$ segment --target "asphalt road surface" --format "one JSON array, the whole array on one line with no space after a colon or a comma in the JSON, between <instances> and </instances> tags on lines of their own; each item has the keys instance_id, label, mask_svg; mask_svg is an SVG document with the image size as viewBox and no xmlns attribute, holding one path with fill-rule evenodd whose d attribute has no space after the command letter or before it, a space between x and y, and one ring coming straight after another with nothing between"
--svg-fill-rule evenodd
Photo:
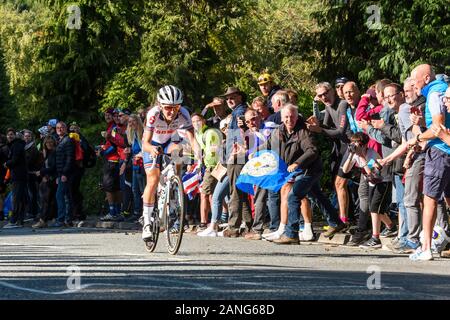
<instances>
[{"instance_id":1,"label":"asphalt road surface","mask_svg":"<svg viewBox=\"0 0 450 320\"><path fill-rule=\"evenodd\" d=\"M397 255L384 250L370 251L350 247L324 245L315 243L298 245L282 246L263 241L250 241L243 239L201 238L191 234L185 234L179 254L175 256L168 255L164 237L160 238L156 251L151 254L145 251L139 233L111 231L94 229L34 230L28 228L17 230L0 230L0 299L192 299L196 300L221 299L231 300L250 299L376 299L450 299L450 260L441 258L426 262L410 262L406 255Z\"/></svg>"}]
</instances>

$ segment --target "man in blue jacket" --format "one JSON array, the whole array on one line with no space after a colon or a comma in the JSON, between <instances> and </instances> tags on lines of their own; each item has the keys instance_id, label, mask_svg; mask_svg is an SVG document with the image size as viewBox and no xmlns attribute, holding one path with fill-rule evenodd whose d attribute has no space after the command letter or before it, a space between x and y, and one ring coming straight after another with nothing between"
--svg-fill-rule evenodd
<instances>
[{"instance_id":1,"label":"man in blue jacket","mask_svg":"<svg viewBox=\"0 0 450 320\"><path fill-rule=\"evenodd\" d=\"M425 111L425 121L427 130L408 141L408 146L413 146L423 141L428 141L428 148L425 161L423 188L424 199L423 216L423 221L424 243L418 248L414 254L410 255L411 260L416 261L433 260L431 249L432 234L436 219L437 202L441 199L443 194L447 197L450 197L450 147L440 139L435 137L431 129L432 125L437 126L444 126L450 129L450 115L446 109L442 98L445 92L448 87L447 83L441 80L437 80L434 72L431 66L427 64L423 64L416 67L411 73L411 77L417 94L422 95L426 98Z\"/></svg>"}]
</instances>

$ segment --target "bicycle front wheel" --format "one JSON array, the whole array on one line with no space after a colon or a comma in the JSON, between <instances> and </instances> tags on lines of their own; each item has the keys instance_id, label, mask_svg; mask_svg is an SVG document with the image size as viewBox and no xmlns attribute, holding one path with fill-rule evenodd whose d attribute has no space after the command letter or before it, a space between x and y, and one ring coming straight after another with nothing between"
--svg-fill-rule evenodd
<instances>
[{"instance_id":1,"label":"bicycle front wheel","mask_svg":"<svg viewBox=\"0 0 450 320\"><path fill-rule=\"evenodd\" d=\"M169 182L170 183L167 201L165 208L164 218L166 219L167 232L166 230L168 248L168 252L173 255L177 254L178 251L181 244L184 228L185 221L184 219L185 201L182 180L177 176L172 176Z\"/></svg>"}]
</instances>

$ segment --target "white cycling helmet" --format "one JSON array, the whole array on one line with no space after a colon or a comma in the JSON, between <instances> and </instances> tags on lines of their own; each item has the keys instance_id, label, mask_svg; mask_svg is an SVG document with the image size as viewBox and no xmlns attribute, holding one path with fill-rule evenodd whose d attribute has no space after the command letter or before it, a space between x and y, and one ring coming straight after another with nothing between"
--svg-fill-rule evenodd
<instances>
[{"instance_id":1,"label":"white cycling helmet","mask_svg":"<svg viewBox=\"0 0 450 320\"><path fill-rule=\"evenodd\" d=\"M182 103L183 101L183 95L180 89L172 85L167 85L158 90L157 99L159 103L163 104L172 105L177 105Z\"/></svg>"}]
</instances>

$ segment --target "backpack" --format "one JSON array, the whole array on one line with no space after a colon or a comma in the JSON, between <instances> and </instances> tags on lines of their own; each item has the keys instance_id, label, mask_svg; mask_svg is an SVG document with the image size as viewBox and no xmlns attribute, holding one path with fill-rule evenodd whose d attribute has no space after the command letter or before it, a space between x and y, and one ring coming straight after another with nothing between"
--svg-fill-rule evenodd
<instances>
[{"instance_id":1,"label":"backpack","mask_svg":"<svg viewBox=\"0 0 450 320\"><path fill-rule=\"evenodd\" d=\"M85 138L77 134L71 134L71 137L75 144L75 158L76 162L80 164L83 168L91 168L96 166L97 156L94 149Z\"/></svg>"}]
</instances>

